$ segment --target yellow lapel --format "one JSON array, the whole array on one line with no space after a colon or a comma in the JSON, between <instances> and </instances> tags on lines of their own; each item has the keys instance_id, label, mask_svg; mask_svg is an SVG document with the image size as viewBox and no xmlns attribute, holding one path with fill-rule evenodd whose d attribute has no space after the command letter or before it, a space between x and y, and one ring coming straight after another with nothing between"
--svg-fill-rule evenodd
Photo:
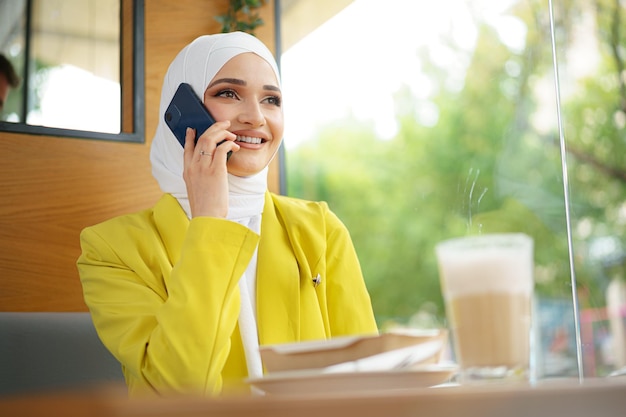
<instances>
[{"instance_id":1,"label":"yellow lapel","mask_svg":"<svg viewBox=\"0 0 626 417\"><path fill-rule=\"evenodd\" d=\"M257 281L257 319L260 345L282 343L299 339L300 329L299 319L300 315L299 293L300 279L298 265L293 252L288 235L272 199L270 193L266 193L265 203L261 228L261 237L258 250Z\"/></svg>"}]
</instances>

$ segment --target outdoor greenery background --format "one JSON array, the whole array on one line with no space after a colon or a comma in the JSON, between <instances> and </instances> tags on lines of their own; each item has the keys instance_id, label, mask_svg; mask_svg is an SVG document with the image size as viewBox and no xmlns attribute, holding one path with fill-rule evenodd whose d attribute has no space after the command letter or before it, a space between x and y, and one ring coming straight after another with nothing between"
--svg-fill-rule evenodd
<instances>
[{"instance_id":1,"label":"outdoor greenery background","mask_svg":"<svg viewBox=\"0 0 626 417\"><path fill-rule=\"evenodd\" d=\"M409 88L400 89L395 96L395 112L400 125L399 133L389 141L378 138L372 125L353 119L338 120L320 130L315 137L286 153L288 195L309 199L327 201L351 231L381 329L395 322L421 327L445 325L445 312L440 291L434 247L440 240L472 233L522 232L534 237L536 294L541 298L569 305L565 320L571 320L573 313L564 188L564 179L569 181L570 203L578 302L582 308L605 306L604 294L610 279L624 276L623 244L626 221L626 71L626 26L623 21L626 5L618 0L571 0L554 2L564 136L566 140L567 177L563 177L547 0L519 1L511 13L524 21L528 29L525 48L517 52L506 47L487 23L476 20L480 35L474 51L469 52L456 47L451 37L446 45L461 59L470 59L462 89L449 88L450 69L437 66L426 48L417 52L430 80L438 86L430 101L439 109L438 123L431 127L420 124L415 114L424 103L412 96ZM569 60L588 52L579 48L581 37L595 38L600 60L594 73L575 77ZM579 33L583 23L589 16L596 25L590 33Z\"/></svg>"}]
</instances>

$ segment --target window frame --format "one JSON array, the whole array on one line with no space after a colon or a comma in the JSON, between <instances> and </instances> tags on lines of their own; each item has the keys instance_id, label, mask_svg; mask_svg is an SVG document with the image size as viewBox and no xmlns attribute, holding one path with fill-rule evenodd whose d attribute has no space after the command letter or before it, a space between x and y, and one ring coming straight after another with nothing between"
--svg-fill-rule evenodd
<instances>
[{"instance_id":1,"label":"window frame","mask_svg":"<svg viewBox=\"0 0 626 417\"><path fill-rule=\"evenodd\" d=\"M120 38L121 86L121 124L119 133L110 133L33 125L26 124L22 122L18 123L0 121L0 132L16 133L34 135L104 140L122 142L145 143L145 83L144 76L145 60L144 53L145 49L144 24L144 0L120 0L121 34ZM127 86L124 81L127 77L122 76L127 72L131 73L132 81ZM127 40L128 35L132 35L132 41ZM131 21L130 25L126 24L129 17ZM132 103L127 101L130 95ZM129 71L128 65L132 66Z\"/></svg>"}]
</instances>

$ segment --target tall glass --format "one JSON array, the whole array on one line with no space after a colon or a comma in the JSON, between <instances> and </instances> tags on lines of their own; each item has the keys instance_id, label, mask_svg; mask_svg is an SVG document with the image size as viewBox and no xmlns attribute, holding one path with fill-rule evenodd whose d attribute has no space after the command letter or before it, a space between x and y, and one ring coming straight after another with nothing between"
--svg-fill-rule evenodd
<instances>
[{"instance_id":1,"label":"tall glass","mask_svg":"<svg viewBox=\"0 0 626 417\"><path fill-rule=\"evenodd\" d=\"M496 380L529 380L532 295L533 291L533 241L529 236L522 234L491 234L451 239L438 244L436 249L443 295L445 300L446 312L460 369L461 382Z\"/></svg>"}]
</instances>

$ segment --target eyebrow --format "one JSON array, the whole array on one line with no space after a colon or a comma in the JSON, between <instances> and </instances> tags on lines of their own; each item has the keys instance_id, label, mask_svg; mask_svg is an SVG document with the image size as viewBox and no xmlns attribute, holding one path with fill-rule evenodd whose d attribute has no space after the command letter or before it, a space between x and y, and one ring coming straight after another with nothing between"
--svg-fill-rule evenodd
<instances>
[{"instance_id":1,"label":"eyebrow","mask_svg":"<svg viewBox=\"0 0 626 417\"><path fill-rule=\"evenodd\" d=\"M244 80L239 79L235 78L223 78L216 80L210 84L207 88L210 88L217 84L224 83L246 86L247 82ZM266 90L274 91L278 92L282 91L276 86L272 85L265 85L262 87Z\"/></svg>"}]
</instances>

